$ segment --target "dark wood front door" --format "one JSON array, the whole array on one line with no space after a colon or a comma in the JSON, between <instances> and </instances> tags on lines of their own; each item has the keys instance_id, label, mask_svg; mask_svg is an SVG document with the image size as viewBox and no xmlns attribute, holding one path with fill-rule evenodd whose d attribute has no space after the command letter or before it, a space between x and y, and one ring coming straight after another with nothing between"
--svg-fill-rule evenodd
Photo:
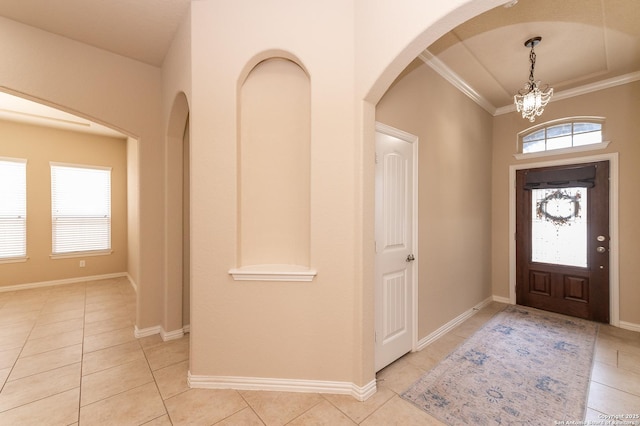
<instances>
[{"instance_id":1,"label":"dark wood front door","mask_svg":"<svg viewBox=\"0 0 640 426\"><path fill-rule=\"evenodd\" d=\"M595 163L522 170L516 172L516 303L523 305L591 320L609 323L609 161Z\"/></svg>"}]
</instances>

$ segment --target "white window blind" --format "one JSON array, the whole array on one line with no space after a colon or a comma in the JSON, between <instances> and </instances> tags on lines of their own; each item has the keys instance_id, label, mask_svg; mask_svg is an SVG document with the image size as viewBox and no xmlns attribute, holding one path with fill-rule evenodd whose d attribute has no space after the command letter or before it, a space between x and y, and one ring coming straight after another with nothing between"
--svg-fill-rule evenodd
<instances>
[{"instance_id":1,"label":"white window blind","mask_svg":"<svg viewBox=\"0 0 640 426\"><path fill-rule=\"evenodd\" d=\"M26 257L26 160L0 158L0 260Z\"/></svg>"},{"instance_id":2,"label":"white window blind","mask_svg":"<svg viewBox=\"0 0 640 426\"><path fill-rule=\"evenodd\" d=\"M91 251L106 251L111 249L111 170L107 168L68 165L51 163L52 219L52 250L54 255Z\"/></svg>"}]
</instances>

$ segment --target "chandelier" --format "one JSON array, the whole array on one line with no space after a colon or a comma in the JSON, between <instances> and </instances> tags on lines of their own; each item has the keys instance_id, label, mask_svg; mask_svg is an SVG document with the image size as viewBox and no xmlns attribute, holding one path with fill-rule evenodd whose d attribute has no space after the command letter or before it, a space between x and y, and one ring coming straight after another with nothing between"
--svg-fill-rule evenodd
<instances>
[{"instance_id":1,"label":"chandelier","mask_svg":"<svg viewBox=\"0 0 640 426\"><path fill-rule=\"evenodd\" d=\"M524 88L519 90L518 94L514 95L514 100L517 111L522 113L522 118L527 118L530 122L534 122L536 117L542 114L546 105L550 100L553 94L553 89L547 84L542 86L540 81L534 81L534 72L536 57L534 47L540 42L542 38L538 36L527 40L523 45L531 49L529 57L531 65L530 68L529 81L525 83Z\"/></svg>"}]
</instances>

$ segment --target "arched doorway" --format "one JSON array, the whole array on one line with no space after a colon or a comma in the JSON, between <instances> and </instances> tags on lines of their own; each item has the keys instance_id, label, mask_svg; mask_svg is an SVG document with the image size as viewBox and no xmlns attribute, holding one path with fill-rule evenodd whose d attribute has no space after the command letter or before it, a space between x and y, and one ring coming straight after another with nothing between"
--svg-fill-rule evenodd
<instances>
[{"instance_id":1,"label":"arched doorway","mask_svg":"<svg viewBox=\"0 0 640 426\"><path fill-rule=\"evenodd\" d=\"M0 102L1 118L4 122L20 126L14 139L8 140L2 152L6 155L16 151L10 147L15 146L21 151L15 155L41 165L34 173L40 179L31 179L28 186L33 193L28 213L32 222L28 232L29 262L20 262L22 269L8 275L18 287L26 285L40 287L68 284L85 281L126 277L136 293L136 311L139 312L140 296L138 285L140 281L139 186L139 140L127 132L112 125L43 98L1 87L0 92ZM112 222L109 233L110 247L111 252L85 260L81 250L75 255L53 260L51 253L51 228L37 226L41 223L51 224L50 195L50 181L41 179L48 173L49 161L54 158L60 161L87 167L98 166L117 170L110 175L111 192L110 206ZM24 141L30 139L38 144L49 143L49 151L39 148L26 150ZM29 137L30 129L41 129L37 138ZM51 143L49 137L56 134L60 135L56 143ZM34 160L36 152L43 157ZM75 138L80 144L71 145ZM96 144L102 142L102 151ZM38 271L34 275L26 271ZM45 164L46 172L41 168ZM61 268L65 274L60 275Z\"/></svg>"},{"instance_id":2,"label":"arched doorway","mask_svg":"<svg viewBox=\"0 0 640 426\"><path fill-rule=\"evenodd\" d=\"M466 21L506 2L479 0L467 2L459 8L452 10L436 21L424 22L421 29L419 24L414 22L414 35L407 34L403 43L396 43L399 48L384 66L364 96L362 115L363 119L362 126L363 141L362 148L363 174L363 210L364 222L363 261L366 266L363 272L364 291L365 299L376 300L370 296L374 293L372 285L375 281L373 273L374 269L374 256L370 253L375 253L373 227L367 225L374 222L375 193L374 189L375 179L375 124L376 106L380 100L396 79L413 60L426 48L447 32ZM369 307L365 306L364 318L375 317L376 313L372 303ZM365 359L369 360L368 346L365 339ZM371 338L371 348L376 344ZM419 304L416 311L421 310ZM415 14L422 11L415 10Z\"/></svg>"},{"instance_id":3,"label":"arched doorway","mask_svg":"<svg viewBox=\"0 0 640 426\"><path fill-rule=\"evenodd\" d=\"M189 142L190 138L189 127L189 107L185 93L179 93L175 98L170 115L167 133L166 156L166 220L165 224L166 234L164 316L162 337L165 341L181 337L184 333L189 331L190 321L190 292L189 207L190 179Z\"/></svg>"}]
</instances>

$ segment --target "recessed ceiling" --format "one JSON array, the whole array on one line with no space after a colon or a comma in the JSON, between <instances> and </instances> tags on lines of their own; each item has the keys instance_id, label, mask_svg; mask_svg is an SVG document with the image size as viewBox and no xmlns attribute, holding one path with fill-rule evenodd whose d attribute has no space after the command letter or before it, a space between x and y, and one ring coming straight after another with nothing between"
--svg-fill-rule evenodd
<instances>
[{"instance_id":1,"label":"recessed ceiling","mask_svg":"<svg viewBox=\"0 0 640 426\"><path fill-rule=\"evenodd\" d=\"M536 58L535 79L551 85L556 93L607 80L628 76L637 80L640 69L640 0L520 0L511 7L500 6L474 18L455 28L428 47L426 56L433 55L495 109L507 107L513 103L513 96L529 78L529 49L524 46L525 41L535 36L542 36L542 42L535 47Z\"/></svg>"}]
</instances>

